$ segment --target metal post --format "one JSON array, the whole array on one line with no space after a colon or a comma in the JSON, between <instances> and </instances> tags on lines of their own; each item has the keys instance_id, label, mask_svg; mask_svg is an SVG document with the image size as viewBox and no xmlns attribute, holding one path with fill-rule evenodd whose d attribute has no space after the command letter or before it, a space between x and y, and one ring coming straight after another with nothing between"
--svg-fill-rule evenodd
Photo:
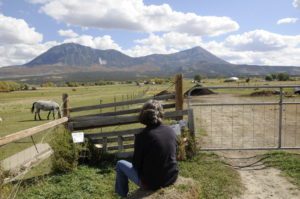
<instances>
[{"instance_id":1,"label":"metal post","mask_svg":"<svg viewBox=\"0 0 300 199\"><path fill-rule=\"evenodd\" d=\"M282 122L283 106L283 89L284 88L280 87L280 93L279 108L279 128L278 147L280 149L282 145Z\"/></svg>"}]
</instances>

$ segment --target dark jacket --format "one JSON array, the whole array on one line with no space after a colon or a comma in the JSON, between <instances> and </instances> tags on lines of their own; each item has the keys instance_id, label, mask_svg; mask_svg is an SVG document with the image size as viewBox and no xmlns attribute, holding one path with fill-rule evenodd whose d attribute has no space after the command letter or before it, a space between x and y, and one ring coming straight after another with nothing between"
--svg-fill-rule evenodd
<instances>
[{"instance_id":1,"label":"dark jacket","mask_svg":"<svg viewBox=\"0 0 300 199\"><path fill-rule=\"evenodd\" d=\"M141 133L136 136L134 146L133 166L137 171L139 177L144 185L149 188L154 190L163 187L173 184L176 180L178 175L178 168L177 164L176 159L177 137L173 129L168 126L162 124L158 124L160 125L146 127Z\"/></svg>"}]
</instances>

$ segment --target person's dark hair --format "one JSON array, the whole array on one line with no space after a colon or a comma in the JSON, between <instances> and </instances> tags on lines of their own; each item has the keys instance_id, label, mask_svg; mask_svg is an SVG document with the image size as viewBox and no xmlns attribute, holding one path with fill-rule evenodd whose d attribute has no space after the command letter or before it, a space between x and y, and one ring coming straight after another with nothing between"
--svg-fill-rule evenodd
<instances>
[{"instance_id":1,"label":"person's dark hair","mask_svg":"<svg viewBox=\"0 0 300 199\"><path fill-rule=\"evenodd\" d=\"M147 125L147 126L151 125L155 125L161 122L164 114L163 108L159 101L155 100L148 100L143 106L139 115L139 121L143 124Z\"/></svg>"}]
</instances>

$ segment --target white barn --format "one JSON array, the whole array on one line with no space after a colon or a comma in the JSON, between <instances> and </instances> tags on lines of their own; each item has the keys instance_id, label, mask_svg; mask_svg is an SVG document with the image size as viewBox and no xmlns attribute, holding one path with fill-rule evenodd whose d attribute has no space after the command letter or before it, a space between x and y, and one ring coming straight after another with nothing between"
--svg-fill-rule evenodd
<instances>
[{"instance_id":1,"label":"white barn","mask_svg":"<svg viewBox=\"0 0 300 199\"><path fill-rule=\"evenodd\" d=\"M237 77L231 77L226 80L228 81L238 81L240 79Z\"/></svg>"}]
</instances>

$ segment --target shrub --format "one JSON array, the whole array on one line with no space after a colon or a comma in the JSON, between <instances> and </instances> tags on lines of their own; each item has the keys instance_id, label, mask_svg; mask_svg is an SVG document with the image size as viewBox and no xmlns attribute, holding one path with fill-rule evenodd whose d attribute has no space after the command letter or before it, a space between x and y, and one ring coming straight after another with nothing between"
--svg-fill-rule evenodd
<instances>
[{"instance_id":1,"label":"shrub","mask_svg":"<svg viewBox=\"0 0 300 199\"><path fill-rule=\"evenodd\" d=\"M0 166L0 199L8 198L10 194L11 190L12 189L11 184L7 183L9 184L4 184L4 182L5 178L6 178L10 175L8 171L4 171Z\"/></svg>"},{"instance_id":2,"label":"shrub","mask_svg":"<svg viewBox=\"0 0 300 199\"><path fill-rule=\"evenodd\" d=\"M47 82L40 85L42 87L55 87L56 85L52 82Z\"/></svg>"},{"instance_id":3,"label":"shrub","mask_svg":"<svg viewBox=\"0 0 300 199\"><path fill-rule=\"evenodd\" d=\"M24 89L24 88L29 85L26 84L21 84L16 82L10 81L0 81L0 91L15 91Z\"/></svg>"},{"instance_id":4,"label":"shrub","mask_svg":"<svg viewBox=\"0 0 300 199\"><path fill-rule=\"evenodd\" d=\"M194 137L190 135L190 133L188 129L186 128L185 127L182 131L181 135L178 136L178 141L177 156L177 160L186 160L192 158L196 153L196 143Z\"/></svg>"},{"instance_id":5,"label":"shrub","mask_svg":"<svg viewBox=\"0 0 300 199\"><path fill-rule=\"evenodd\" d=\"M60 129L55 133L57 134L55 139L52 143L52 148L54 152L52 160L52 170L53 172L64 173L66 172L75 170L77 168L79 155L79 147L78 147L73 143L71 135L67 130L68 129Z\"/></svg>"}]
</instances>

